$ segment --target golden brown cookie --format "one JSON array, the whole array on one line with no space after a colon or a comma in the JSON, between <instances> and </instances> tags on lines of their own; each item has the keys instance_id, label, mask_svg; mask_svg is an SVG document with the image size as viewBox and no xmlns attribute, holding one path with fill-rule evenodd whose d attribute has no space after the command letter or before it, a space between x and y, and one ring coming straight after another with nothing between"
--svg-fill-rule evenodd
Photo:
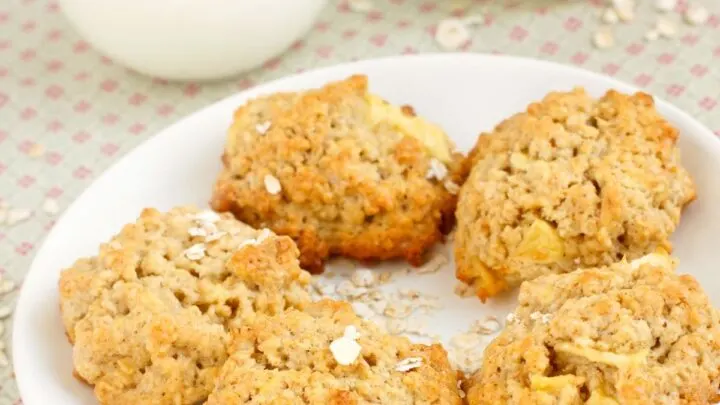
<instances>
[{"instance_id":1,"label":"golden brown cookie","mask_svg":"<svg viewBox=\"0 0 720 405\"><path fill-rule=\"evenodd\" d=\"M654 253L630 262L625 261L606 267L581 270L566 274L544 276L521 285L518 310L509 318L505 329L486 350L482 368L469 380L468 405L522 404L541 405L586 404L591 405L631 405L664 404L707 405L716 397L720 380L720 315L693 277L674 273L675 262L665 253Z\"/></svg>"},{"instance_id":2,"label":"golden brown cookie","mask_svg":"<svg viewBox=\"0 0 720 405\"><path fill-rule=\"evenodd\" d=\"M461 404L456 373L451 370L445 351L438 345L411 344L407 338L387 335L379 331L376 326L357 317L347 303L324 300L313 304L303 312L292 310L277 316L260 316L242 326L233 343L233 353L221 371L215 390L208 399L208 405L263 404L323 405L370 404L427 405ZM350 356L337 354L346 364L340 364L334 355L340 348L337 340L350 339L349 345L358 349Z\"/></svg>"},{"instance_id":3,"label":"golden brown cookie","mask_svg":"<svg viewBox=\"0 0 720 405\"><path fill-rule=\"evenodd\" d=\"M121 404L190 405L204 400L211 391L220 368L227 358L231 327L237 327L258 313L275 314L289 308L302 308L311 301L305 287L311 277L299 267L297 248L290 238L276 236L267 230L259 231L237 221L228 214L221 215L182 206L165 213L147 208L135 223L125 226L120 233L101 246L97 256L80 259L70 268L63 271L60 281L61 309L68 336L73 344L73 362L77 376L94 387L95 393L102 404Z\"/></svg>"},{"instance_id":4,"label":"golden brown cookie","mask_svg":"<svg viewBox=\"0 0 720 405\"><path fill-rule=\"evenodd\" d=\"M681 165L677 145L678 131L659 115L650 96L642 93L627 96L611 90L597 101L580 89L564 93L553 93L498 125L492 133L481 135L469 158L473 168L459 195L455 247L458 278L472 286L482 300L544 274L568 272L578 267L607 265L624 257L637 258L660 247L670 250L669 238L679 222L682 208L695 198L695 187L687 171Z\"/></svg>"},{"instance_id":5,"label":"golden brown cookie","mask_svg":"<svg viewBox=\"0 0 720 405\"><path fill-rule=\"evenodd\" d=\"M216 182L212 204L216 210L233 212L237 218L255 227L267 227L279 234L291 236L299 245L302 268L318 273L329 256L338 255L365 260L403 258L415 265L422 264L423 255L452 225L458 183L462 183L464 160L441 129L418 118L409 107L398 108L367 92L367 77L354 76L342 81L331 83L319 89L296 93L279 93L252 100L236 111L233 124L229 130L223 158L224 168Z\"/></svg>"}]
</instances>

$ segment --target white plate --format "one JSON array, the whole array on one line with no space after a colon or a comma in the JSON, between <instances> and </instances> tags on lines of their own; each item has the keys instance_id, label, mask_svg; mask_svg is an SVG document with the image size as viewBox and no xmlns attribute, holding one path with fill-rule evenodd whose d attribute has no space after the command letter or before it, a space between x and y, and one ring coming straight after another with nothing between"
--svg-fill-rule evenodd
<instances>
[{"instance_id":1,"label":"white plate","mask_svg":"<svg viewBox=\"0 0 720 405\"><path fill-rule=\"evenodd\" d=\"M99 243L116 233L122 225L135 219L142 208L150 206L166 209L179 204L193 203L206 206L220 162L225 130L230 122L233 110L250 97L281 90L294 90L313 87L360 72L369 75L372 90L393 102L412 104L419 114L441 125L464 151L471 147L480 131L490 129L503 118L524 108L528 102L538 99L551 90L567 90L580 84L596 95L610 88L633 92L632 87L586 71L536 60L469 54L446 54L388 58L342 65L310 72L276 81L228 98L198 112L168 128L139 147L107 171L82 194L57 223L37 255L25 281L17 307L13 341L15 371L24 405L95 404L91 391L72 377L71 348L66 339L60 319L57 286L60 271L80 256L94 254ZM720 172L720 143L710 131L686 114L665 102L658 101L659 110L682 131L680 143L684 162L697 182L699 199L685 211L680 228L673 237L681 271L695 275L712 297L715 304L720 304L720 278L715 275L718 258L717 240L720 236L720 188L716 179ZM438 274L402 279L402 284L442 296L446 309L438 313L430 323L432 330L447 338L466 328L470 322L487 314L505 314L512 305L512 298L484 305L473 299L460 299L453 294L453 268L451 264Z\"/></svg>"}]
</instances>

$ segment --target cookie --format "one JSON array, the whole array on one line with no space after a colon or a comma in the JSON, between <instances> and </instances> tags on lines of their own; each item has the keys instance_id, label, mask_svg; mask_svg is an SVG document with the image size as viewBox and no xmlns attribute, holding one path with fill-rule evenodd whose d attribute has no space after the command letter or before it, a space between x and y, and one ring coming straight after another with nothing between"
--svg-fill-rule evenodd
<instances>
[{"instance_id":1,"label":"cookie","mask_svg":"<svg viewBox=\"0 0 720 405\"><path fill-rule=\"evenodd\" d=\"M674 274L675 262L665 253L654 253L632 261L557 275L549 275L523 283L520 289L519 306L509 318L504 330L486 349L482 367L468 382L468 405L513 404L613 404L634 405L657 404L706 404L715 403L720 382L720 318L696 280L688 275Z\"/></svg>"},{"instance_id":2,"label":"cookie","mask_svg":"<svg viewBox=\"0 0 720 405\"><path fill-rule=\"evenodd\" d=\"M302 267L313 272L321 272L326 259L333 255L365 260L405 259L415 266L422 263L424 254L452 225L458 185L464 178L464 160L441 129L417 117L411 107L396 107L369 93L366 76L354 76L317 89L294 93L278 93L251 100L235 112L234 121L228 132L223 158L224 167L215 184L212 206L219 211L231 211L240 220L256 227L267 227L277 233L292 237L300 249Z\"/></svg>"},{"instance_id":3,"label":"cookie","mask_svg":"<svg viewBox=\"0 0 720 405\"><path fill-rule=\"evenodd\" d=\"M576 268L607 265L626 257L634 260L660 247L670 251L670 236L678 224L683 207L695 198L694 184L687 171L682 167L677 146L678 131L658 114L651 96L641 93L626 95L611 90L599 99L592 99L582 88L570 92L554 93L501 123L490 133L481 135L469 157L472 168L459 196L455 245L458 278L471 286L482 300L544 274L569 272Z\"/></svg>"},{"instance_id":4,"label":"cookie","mask_svg":"<svg viewBox=\"0 0 720 405\"><path fill-rule=\"evenodd\" d=\"M80 259L70 268L63 271L60 281L61 311L68 336L73 344L73 361L76 376L94 387L95 394L102 404L195 404L206 399L212 388L220 368L227 358L231 328L239 327L248 319L260 314L277 314L288 308L302 308L311 301L305 287L311 276L299 267L297 248L289 237L277 237L268 230L259 231L237 221L228 214L221 215L188 207L179 207L165 213L152 209L144 210L137 222L125 226L120 233L101 246L97 256Z\"/></svg>"},{"instance_id":5,"label":"cookie","mask_svg":"<svg viewBox=\"0 0 720 405\"><path fill-rule=\"evenodd\" d=\"M373 324L356 317L348 303L325 300L313 304L304 311L292 310L277 316L260 316L242 326L233 343L233 353L221 371L215 390L208 399L208 405L261 404L409 404L461 404L460 392L457 386L457 374L452 371L442 346L413 344L406 338L384 334Z\"/></svg>"}]
</instances>

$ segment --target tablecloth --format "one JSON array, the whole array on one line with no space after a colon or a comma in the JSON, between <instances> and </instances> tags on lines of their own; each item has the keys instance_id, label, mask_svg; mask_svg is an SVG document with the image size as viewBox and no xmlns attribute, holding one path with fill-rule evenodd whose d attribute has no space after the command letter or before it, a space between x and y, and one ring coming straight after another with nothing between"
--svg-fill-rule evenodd
<instances>
[{"instance_id":1,"label":"tablecloth","mask_svg":"<svg viewBox=\"0 0 720 405\"><path fill-rule=\"evenodd\" d=\"M445 18L481 14L480 24L471 28L472 38L461 50L530 56L582 67L627 81L684 109L720 135L720 125L720 3L709 1L703 3L712 15L701 27L681 23L688 2L682 1L666 17L678 23L677 38L646 41L643 35L654 26L659 15L653 8L653 0L642 1L633 22L613 25L616 46L604 50L594 47L591 38L601 25L601 14L606 1L596 1L374 0L375 10L363 13L355 12L345 0L331 0L310 33L281 56L265 63L261 68L234 79L216 83L170 83L136 74L100 55L74 32L53 0L1 0L0 5L0 203L34 211L31 218L11 226L0 226L0 274L20 285L32 259L57 217L42 210L47 199L58 202L61 210L110 165L159 130L200 107L246 88L284 75L340 62L391 55L442 51L433 36L438 23ZM20 404L11 368L0 369L0 404ZM2 297L2 305L14 306L18 289ZM10 317L2 337L10 352Z\"/></svg>"}]
</instances>

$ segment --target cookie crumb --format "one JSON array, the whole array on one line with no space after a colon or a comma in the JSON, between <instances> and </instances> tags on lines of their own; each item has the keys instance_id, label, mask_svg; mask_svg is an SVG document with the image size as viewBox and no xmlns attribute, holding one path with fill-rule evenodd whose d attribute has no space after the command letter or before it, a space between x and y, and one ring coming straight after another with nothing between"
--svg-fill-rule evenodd
<instances>
[{"instance_id":1,"label":"cookie crumb","mask_svg":"<svg viewBox=\"0 0 720 405\"><path fill-rule=\"evenodd\" d=\"M282 189L280 182L275 176L269 174L264 176L264 182L265 188L267 192L273 195L277 195Z\"/></svg>"}]
</instances>

